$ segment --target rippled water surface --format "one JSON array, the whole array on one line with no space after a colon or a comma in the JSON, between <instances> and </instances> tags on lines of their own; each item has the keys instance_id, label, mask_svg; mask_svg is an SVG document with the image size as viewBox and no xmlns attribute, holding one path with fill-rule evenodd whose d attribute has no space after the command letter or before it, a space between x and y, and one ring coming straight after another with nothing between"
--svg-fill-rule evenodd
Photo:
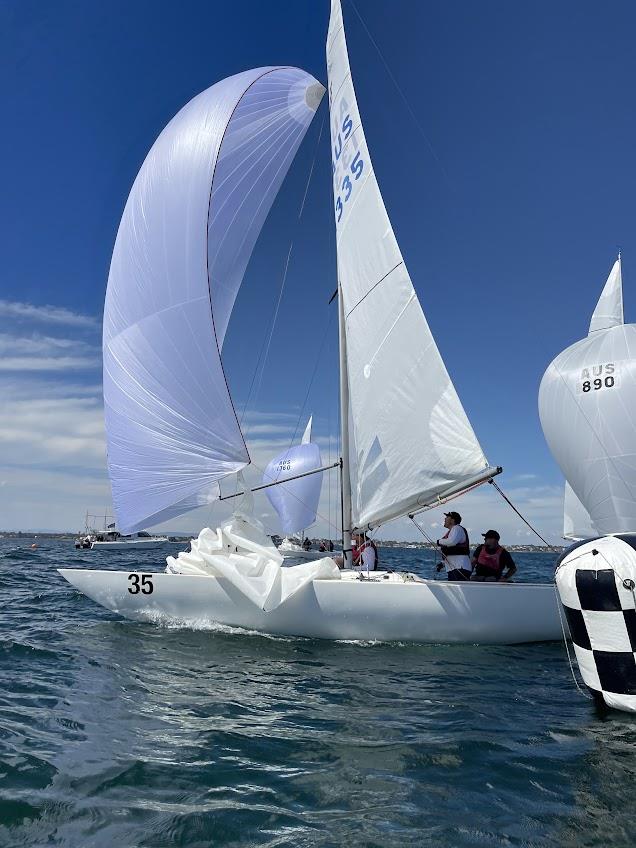
<instances>
[{"instance_id":1,"label":"rippled water surface","mask_svg":"<svg viewBox=\"0 0 636 848\"><path fill-rule=\"evenodd\" d=\"M341 643L162 628L122 621L81 596L56 573L55 566L162 567L162 552L110 554L73 551L68 543L42 540L34 551L29 540L0 540L0 845L5 846L360 846L627 846L636 843L636 723L623 713L602 718L574 688L562 644L514 647L460 647ZM384 554L384 562L430 574L431 553L395 549ZM551 578L553 555L518 555L522 579Z\"/></svg>"}]
</instances>

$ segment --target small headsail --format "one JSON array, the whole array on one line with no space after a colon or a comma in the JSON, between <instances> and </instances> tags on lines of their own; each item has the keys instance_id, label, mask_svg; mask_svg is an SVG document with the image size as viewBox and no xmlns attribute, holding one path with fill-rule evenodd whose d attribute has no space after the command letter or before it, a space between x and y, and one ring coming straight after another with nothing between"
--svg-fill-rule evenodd
<instances>
[{"instance_id":1,"label":"small headsail","mask_svg":"<svg viewBox=\"0 0 636 848\"><path fill-rule=\"evenodd\" d=\"M417 508L479 476L488 477L487 461L459 400L422 311L390 223L371 162L351 78L340 0L332 0L327 49L338 270L345 316L351 430L350 437L353 524L359 527L381 523Z\"/></svg>"},{"instance_id":2,"label":"small headsail","mask_svg":"<svg viewBox=\"0 0 636 848\"><path fill-rule=\"evenodd\" d=\"M620 293L620 265L618 261L614 266L595 312L589 335L566 349L555 358L543 376L539 392L539 413L546 441L572 490L587 512L596 535L636 531L636 427L632 413L636 405L636 325L622 323L622 297Z\"/></svg>"},{"instance_id":3,"label":"small headsail","mask_svg":"<svg viewBox=\"0 0 636 848\"><path fill-rule=\"evenodd\" d=\"M568 483L566 481L564 492L564 517L563 538L576 541L592 538L600 535L594 528L589 514Z\"/></svg>"},{"instance_id":4,"label":"small headsail","mask_svg":"<svg viewBox=\"0 0 636 848\"><path fill-rule=\"evenodd\" d=\"M312 424L313 416L310 416L303 435L301 442L301 444L307 444L311 442Z\"/></svg>"},{"instance_id":5,"label":"small headsail","mask_svg":"<svg viewBox=\"0 0 636 848\"><path fill-rule=\"evenodd\" d=\"M321 490L323 473L320 472L269 488L266 492L270 502L279 516L283 533L287 535L296 533L309 527L315 522ZM270 462L264 473L263 482L267 484L318 469L322 465L320 451L318 445L310 441L312 417L310 418L300 445L294 446Z\"/></svg>"},{"instance_id":6,"label":"small headsail","mask_svg":"<svg viewBox=\"0 0 636 848\"><path fill-rule=\"evenodd\" d=\"M103 339L105 412L108 446L108 464L118 525L125 534L173 517L218 498L218 480L244 467L250 461L226 383L220 353L233 304L258 233L324 92L323 86L307 73L295 68L259 68L225 79L195 97L173 118L152 147L134 183L121 220L112 259L105 304Z\"/></svg>"},{"instance_id":7,"label":"small headsail","mask_svg":"<svg viewBox=\"0 0 636 848\"><path fill-rule=\"evenodd\" d=\"M589 334L624 324L621 262L620 253L610 273L591 319Z\"/></svg>"}]
</instances>

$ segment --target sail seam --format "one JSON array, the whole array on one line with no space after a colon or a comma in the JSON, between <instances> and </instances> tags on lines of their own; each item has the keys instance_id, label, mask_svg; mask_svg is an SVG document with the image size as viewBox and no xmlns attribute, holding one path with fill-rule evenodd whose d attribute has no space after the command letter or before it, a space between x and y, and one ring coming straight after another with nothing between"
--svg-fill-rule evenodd
<instances>
[{"instance_id":1,"label":"sail seam","mask_svg":"<svg viewBox=\"0 0 636 848\"><path fill-rule=\"evenodd\" d=\"M346 316L347 320L353 312L378 286L398 268L402 265L404 265L404 261L402 260L392 268L369 289L351 309Z\"/></svg>"}]
</instances>

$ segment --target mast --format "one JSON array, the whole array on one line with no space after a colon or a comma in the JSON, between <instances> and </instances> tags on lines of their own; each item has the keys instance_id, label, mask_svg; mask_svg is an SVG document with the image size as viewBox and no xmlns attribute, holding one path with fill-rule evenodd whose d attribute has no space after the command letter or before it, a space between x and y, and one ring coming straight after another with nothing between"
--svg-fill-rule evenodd
<instances>
[{"instance_id":1,"label":"mast","mask_svg":"<svg viewBox=\"0 0 636 848\"><path fill-rule=\"evenodd\" d=\"M339 344L340 398L341 457L341 498L342 520L343 568L352 568L351 526L352 522L350 469L349 446L349 393L346 351L346 342L344 308L341 286L339 281L338 288Z\"/></svg>"}]
</instances>

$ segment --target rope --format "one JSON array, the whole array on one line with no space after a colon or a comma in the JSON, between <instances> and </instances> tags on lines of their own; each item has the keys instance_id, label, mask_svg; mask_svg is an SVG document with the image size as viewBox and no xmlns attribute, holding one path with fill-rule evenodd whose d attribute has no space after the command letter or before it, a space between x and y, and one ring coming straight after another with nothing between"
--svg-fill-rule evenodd
<instances>
[{"instance_id":1,"label":"rope","mask_svg":"<svg viewBox=\"0 0 636 848\"><path fill-rule=\"evenodd\" d=\"M555 583L555 595L563 637L565 647L571 674L577 689L586 699L593 700L592 696L582 688L576 676L573 662L571 656L569 646L562 615L562 607L557 588Z\"/></svg>"},{"instance_id":2,"label":"rope","mask_svg":"<svg viewBox=\"0 0 636 848\"><path fill-rule=\"evenodd\" d=\"M505 494L494 480L491 479L487 482L492 485L513 510L538 538L548 547L552 547L548 541L533 527L519 511Z\"/></svg>"},{"instance_id":3,"label":"rope","mask_svg":"<svg viewBox=\"0 0 636 848\"><path fill-rule=\"evenodd\" d=\"M388 64L379 46L368 28L357 7L354 0L349 0L368 37L379 56L389 77L401 98L408 112L419 132L425 142L445 181L450 189L455 193L455 188L450 179L448 174L441 161L436 153L431 141L421 124Z\"/></svg>"},{"instance_id":4,"label":"rope","mask_svg":"<svg viewBox=\"0 0 636 848\"><path fill-rule=\"evenodd\" d=\"M288 273L295 236L293 236L290 242L277 302L270 326L269 332L263 339L241 415L239 421L241 428L249 404L252 397L252 392L260 368L260 375L254 395L254 404L258 400L266 364L285 286ZM296 225L301 220L316 160L324 126L326 115L324 113L322 121L302 199L297 218ZM249 430L249 426L245 431L245 438Z\"/></svg>"},{"instance_id":5,"label":"rope","mask_svg":"<svg viewBox=\"0 0 636 848\"><path fill-rule=\"evenodd\" d=\"M435 543L428 535L423 528L415 519L413 515L408 515L410 519L428 542L436 549L438 548ZM441 548L439 552L442 558L450 568L451 564L446 555ZM437 570L434 575L434 579L437 579Z\"/></svg>"}]
</instances>

